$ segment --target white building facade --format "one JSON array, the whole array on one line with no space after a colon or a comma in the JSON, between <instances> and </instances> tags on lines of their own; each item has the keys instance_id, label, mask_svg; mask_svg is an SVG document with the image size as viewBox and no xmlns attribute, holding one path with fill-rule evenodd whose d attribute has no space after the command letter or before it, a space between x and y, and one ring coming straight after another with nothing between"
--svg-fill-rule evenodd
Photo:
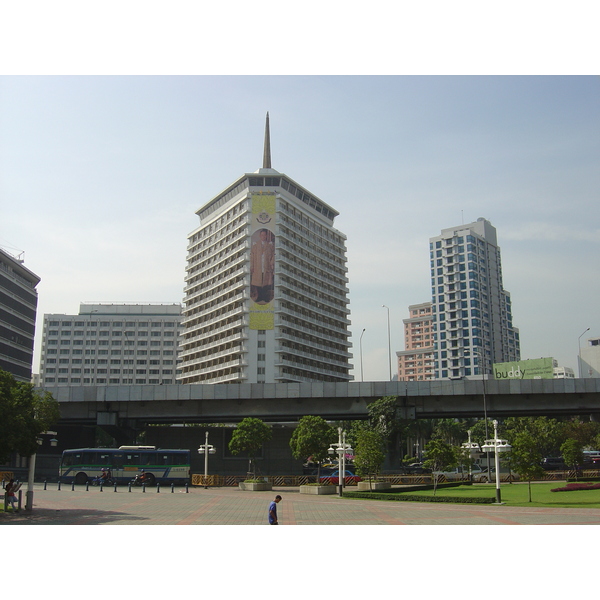
<instances>
[{"instance_id":1,"label":"white building facade","mask_svg":"<svg viewBox=\"0 0 600 600\"><path fill-rule=\"evenodd\" d=\"M351 364L346 256L346 237L333 227L336 211L290 178L271 168L269 123L267 114L263 167L253 173L244 174L222 192L199 209L200 226L189 234L183 315L183 331L179 382L184 383L270 383L285 382L350 381Z\"/></svg>"},{"instance_id":2,"label":"white building facade","mask_svg":"<svg viewBox=\"0 0 600 600\"><path fill-rule=\"evenodd\" d=\"M465 377L491 373L491 364L520 360L520 348L519 331L512 324L512 308L510 294L503 288L500 249L497 243L496 230L487 219L480 218L475 222L442 230L441 235L430 239L430 253L434 339L435 371L436 379Z\"/></svg>"},{"instance_id":3,"label":"white building facade","mask_svg":"<svg viewBox=\"0 0 600 600\"><path fill-rule=\"evenodd\" d=\"M600 338L591 338L586 340L586 344L581 348L580 355L580 372L579 376L583 378L596 378L600 377Z\"/></svg>"},{"instance_id":4,"label":"white building facade","mask_svg":"<svg viewBox=\"0 0 600 600\"><path fill-rule=\"evenodd\" d=\"M40 386L158 384L175 384L176 380L178 345L181 327L181 304L135 304L95 303L80 305L79 315L45 314L44 319L40 369Z\"/></svg>"}]
</instances>

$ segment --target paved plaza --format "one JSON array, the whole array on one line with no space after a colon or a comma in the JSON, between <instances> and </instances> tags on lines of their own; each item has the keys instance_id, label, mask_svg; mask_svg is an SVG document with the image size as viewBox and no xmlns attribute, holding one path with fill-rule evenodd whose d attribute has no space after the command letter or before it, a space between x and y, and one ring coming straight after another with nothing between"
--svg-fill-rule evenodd
<instances>
[{"instance_id":1,"label":"paved plaza","mask_svg":"<svg viewBox=\"0 0 600 600\"><path fill-rule=\"evenodd\" d=\"M22 510L18 514L0 512L0 525L267 525L268 504L277 493L284 499L278 505L279 523L284 526L295 525L585 525L600 524L600 509L520 507L511 507L504 505L471 505L362 500L331 496L299 494L298 488L280 487L268 492L250 492L232 488L205 488L189 487L187 494L184 488L161 488L159 494L154 487L143 492L141 488L133 487L129 493L127 486L119 487L116 492L110 487L103 490L90 486L88 491L82 486L63 485L59 491L56 484L48 484L47 489L41 484L35 485L33 512Z\"/></svg>"}]
</instances>

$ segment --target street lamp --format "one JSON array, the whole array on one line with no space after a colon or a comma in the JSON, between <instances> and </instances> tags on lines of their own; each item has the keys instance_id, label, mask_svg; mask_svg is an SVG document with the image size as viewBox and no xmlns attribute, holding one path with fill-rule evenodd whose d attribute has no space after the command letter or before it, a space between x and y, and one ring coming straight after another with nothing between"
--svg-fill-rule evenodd
<instances>
[{"instance_id":1,"label":"street lamp","mask_svg":"<svg viewBox=\"0 0 600 600\"><path fill-rule=\"evenodd\" d=\"M479 444L471 441L471 430L468 430L468 442L463 443L461 446L464 449L469 451L470 458L472 458L472 455L480 450ZM472 480L472 462L470 459L469 464L469 479Z\"/></svg>"},{"instance_id":2,"label":"street lamp","mask_svg":"<svg viewBox=\"0 0 600 600\"><path fill-rule=\"evenodd\" d=\"M479 364L482 377L483 395L484 424L485 428L485 434L486 440L489 436L488 429L487 409L486 396L485 375L484 358L483 351L480 347L475 347L471 350L473 354L478 356L480 362ZM490 469L490 461L489 452L486 452L486 460L488 472L491 476Z\"/></svg>"},{"instance_id":3,"label":"street lamp","mask_svg":"<svg viewBox=\"0 0 600 600\"><path fill-rule=\"evenodd\" d=\"M346 437L346 432L343 431L341 427L338 427L338 443L332 443L328 450L329 455L337 454L338 466L338 474L339 496L341 497L343 492L343 488L345 484L345 456L347 452L349 453L354 452L350 445L345 441Z\"/></svg>"},{"instance_id":4,"label":"street lamp","mask_svg":"<svg viewBox=\"0 0 600 600\"><path fill-rule=\"evenodd\" d=\"M500 479L499 454L501 452L510 451L513 447L506 441L508 440L499 439L497 433L497 427L498 423L495 419L493 422L494 430L494 439L486 439L484 445L482 445L482 450L488 452L493 450L495 454L495 470L496 492L496 500L499 505L501 502Z\"/></svg>"},{"instance_id":5,"label":"street lamp","mask_svg":"<svg viewBox=\"0 0 600 600\"><path fill-rule=\"evenodd\" d=\"M582 376L581 352L580 341L581 337L588 331L590 330L590 326L579 336L578 341L578 349L579 347L578 356L578 366L579 378L583 377Z\"/></svg>"},{"instance_id":6,"label":"street lamp","mask_svg":"<svg viewBox=\"0 0 600 600\"><path fill-rule=\"evenodd\" d=\"M360 338L359 344L360 348L360 361L361 379L361 383L364 379L363 378L364 373L363 372L363 364L362 343L362 338L366 330L367 329L363 328Z\"/></svg>"},{"instance_id":7,"label":"street lamp","mask_svg":"<svg viewBox=\"0 0 600 600\"><path fill-rule=\"evenodd\" d=\"M204 480L204 486L206 490L208 487L208 454L216 454L216 448L208 443L209 432L207 430L205 433L205 444L198 448L198 454L204 454L205 461Z\"/></svg>"},{"instance_id":8,"label":"street lamp","mask_svg":"<svg viewBox=\"0 0 600 600\"><path fill-rule=\"evenodd\" d=\"M386 305L382 305L382 307L387 309L387 313L388 335L388 351L389 373L389 380L392 381L392 369L391 346L391 339L390 318L390 314L389 309Z\"/></svg>"},{"instance_id":9,"label":"street lamp","mask_svg":"<svg viewBox=\"0 0 600 600\"><path fill-rule=\"evenodd\" d=\"M34 482L36 463L36 457L37 453L33 453L30 457L29 461L28 480L28 485L26 495L26 502L25 509L29 511L33 509ZM49 440L51 447L55 447L59 444L55 436ZM45 431L39 435L49 435L56 436L58 432L52 431ZM37 438L37 444L41 446L43 443L43 438Z\"/></svg>"}]
</instances>

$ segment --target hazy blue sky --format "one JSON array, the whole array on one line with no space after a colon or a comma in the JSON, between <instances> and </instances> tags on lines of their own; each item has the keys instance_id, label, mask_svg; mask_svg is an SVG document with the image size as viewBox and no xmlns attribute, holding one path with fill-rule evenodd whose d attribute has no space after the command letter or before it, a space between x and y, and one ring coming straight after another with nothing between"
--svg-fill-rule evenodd
<instances>
[{"instance_id":1,"label":"hazy blue sky","mask_svg":"<svg viewBox=\"0 0 600 600\"><path fill-rule=\"evenodd\" d=\"M359 379L359 337L363 327L364 380L388 378L387 305L390 309L393 352L403 349L403 323L408 305L430 300L428 240L444 228L486 217L497 229L503 260L504 286L512 295L514 324L521 330L522 358L550 356L575 369L579 334L591 327L582 340L600 335L598 270L600 161L599 78L591 76L154 76L4 76L0 78L0 246L14 253L25 251L25 265L41 276L38 314L75 313L84 301L182 302L187 236L200 223L194 211L244 173L261 167L265 112L270 111L272 165L340 211L334 225L347 236L355 375Z\"/></svg>"}]
</instances>

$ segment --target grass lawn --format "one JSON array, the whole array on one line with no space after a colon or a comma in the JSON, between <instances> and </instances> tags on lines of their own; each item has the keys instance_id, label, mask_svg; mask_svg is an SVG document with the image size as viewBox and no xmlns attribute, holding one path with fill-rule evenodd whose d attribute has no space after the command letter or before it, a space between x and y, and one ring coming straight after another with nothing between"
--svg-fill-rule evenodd
<instances>
[{"instance_id":1,"label":"grass lawn","mask_svg":"<svg viewBox=\"0 0 600 600\"><path fill-rule=\"evenodd\" d=\"M567 483L559 481L555 482L532 482L531 487L532 502L529 502L528 483L501 484L501 500L508 506L566 507L577 508L600 508L600 489L564 492L550 492L551 489L564 487ZM458 497L487 497L496 498L495 484L477 484L441 489L437 491L437 496ZM407 495L433 495L433 490L404 492Z\"/></svg>"}]
</instances>

